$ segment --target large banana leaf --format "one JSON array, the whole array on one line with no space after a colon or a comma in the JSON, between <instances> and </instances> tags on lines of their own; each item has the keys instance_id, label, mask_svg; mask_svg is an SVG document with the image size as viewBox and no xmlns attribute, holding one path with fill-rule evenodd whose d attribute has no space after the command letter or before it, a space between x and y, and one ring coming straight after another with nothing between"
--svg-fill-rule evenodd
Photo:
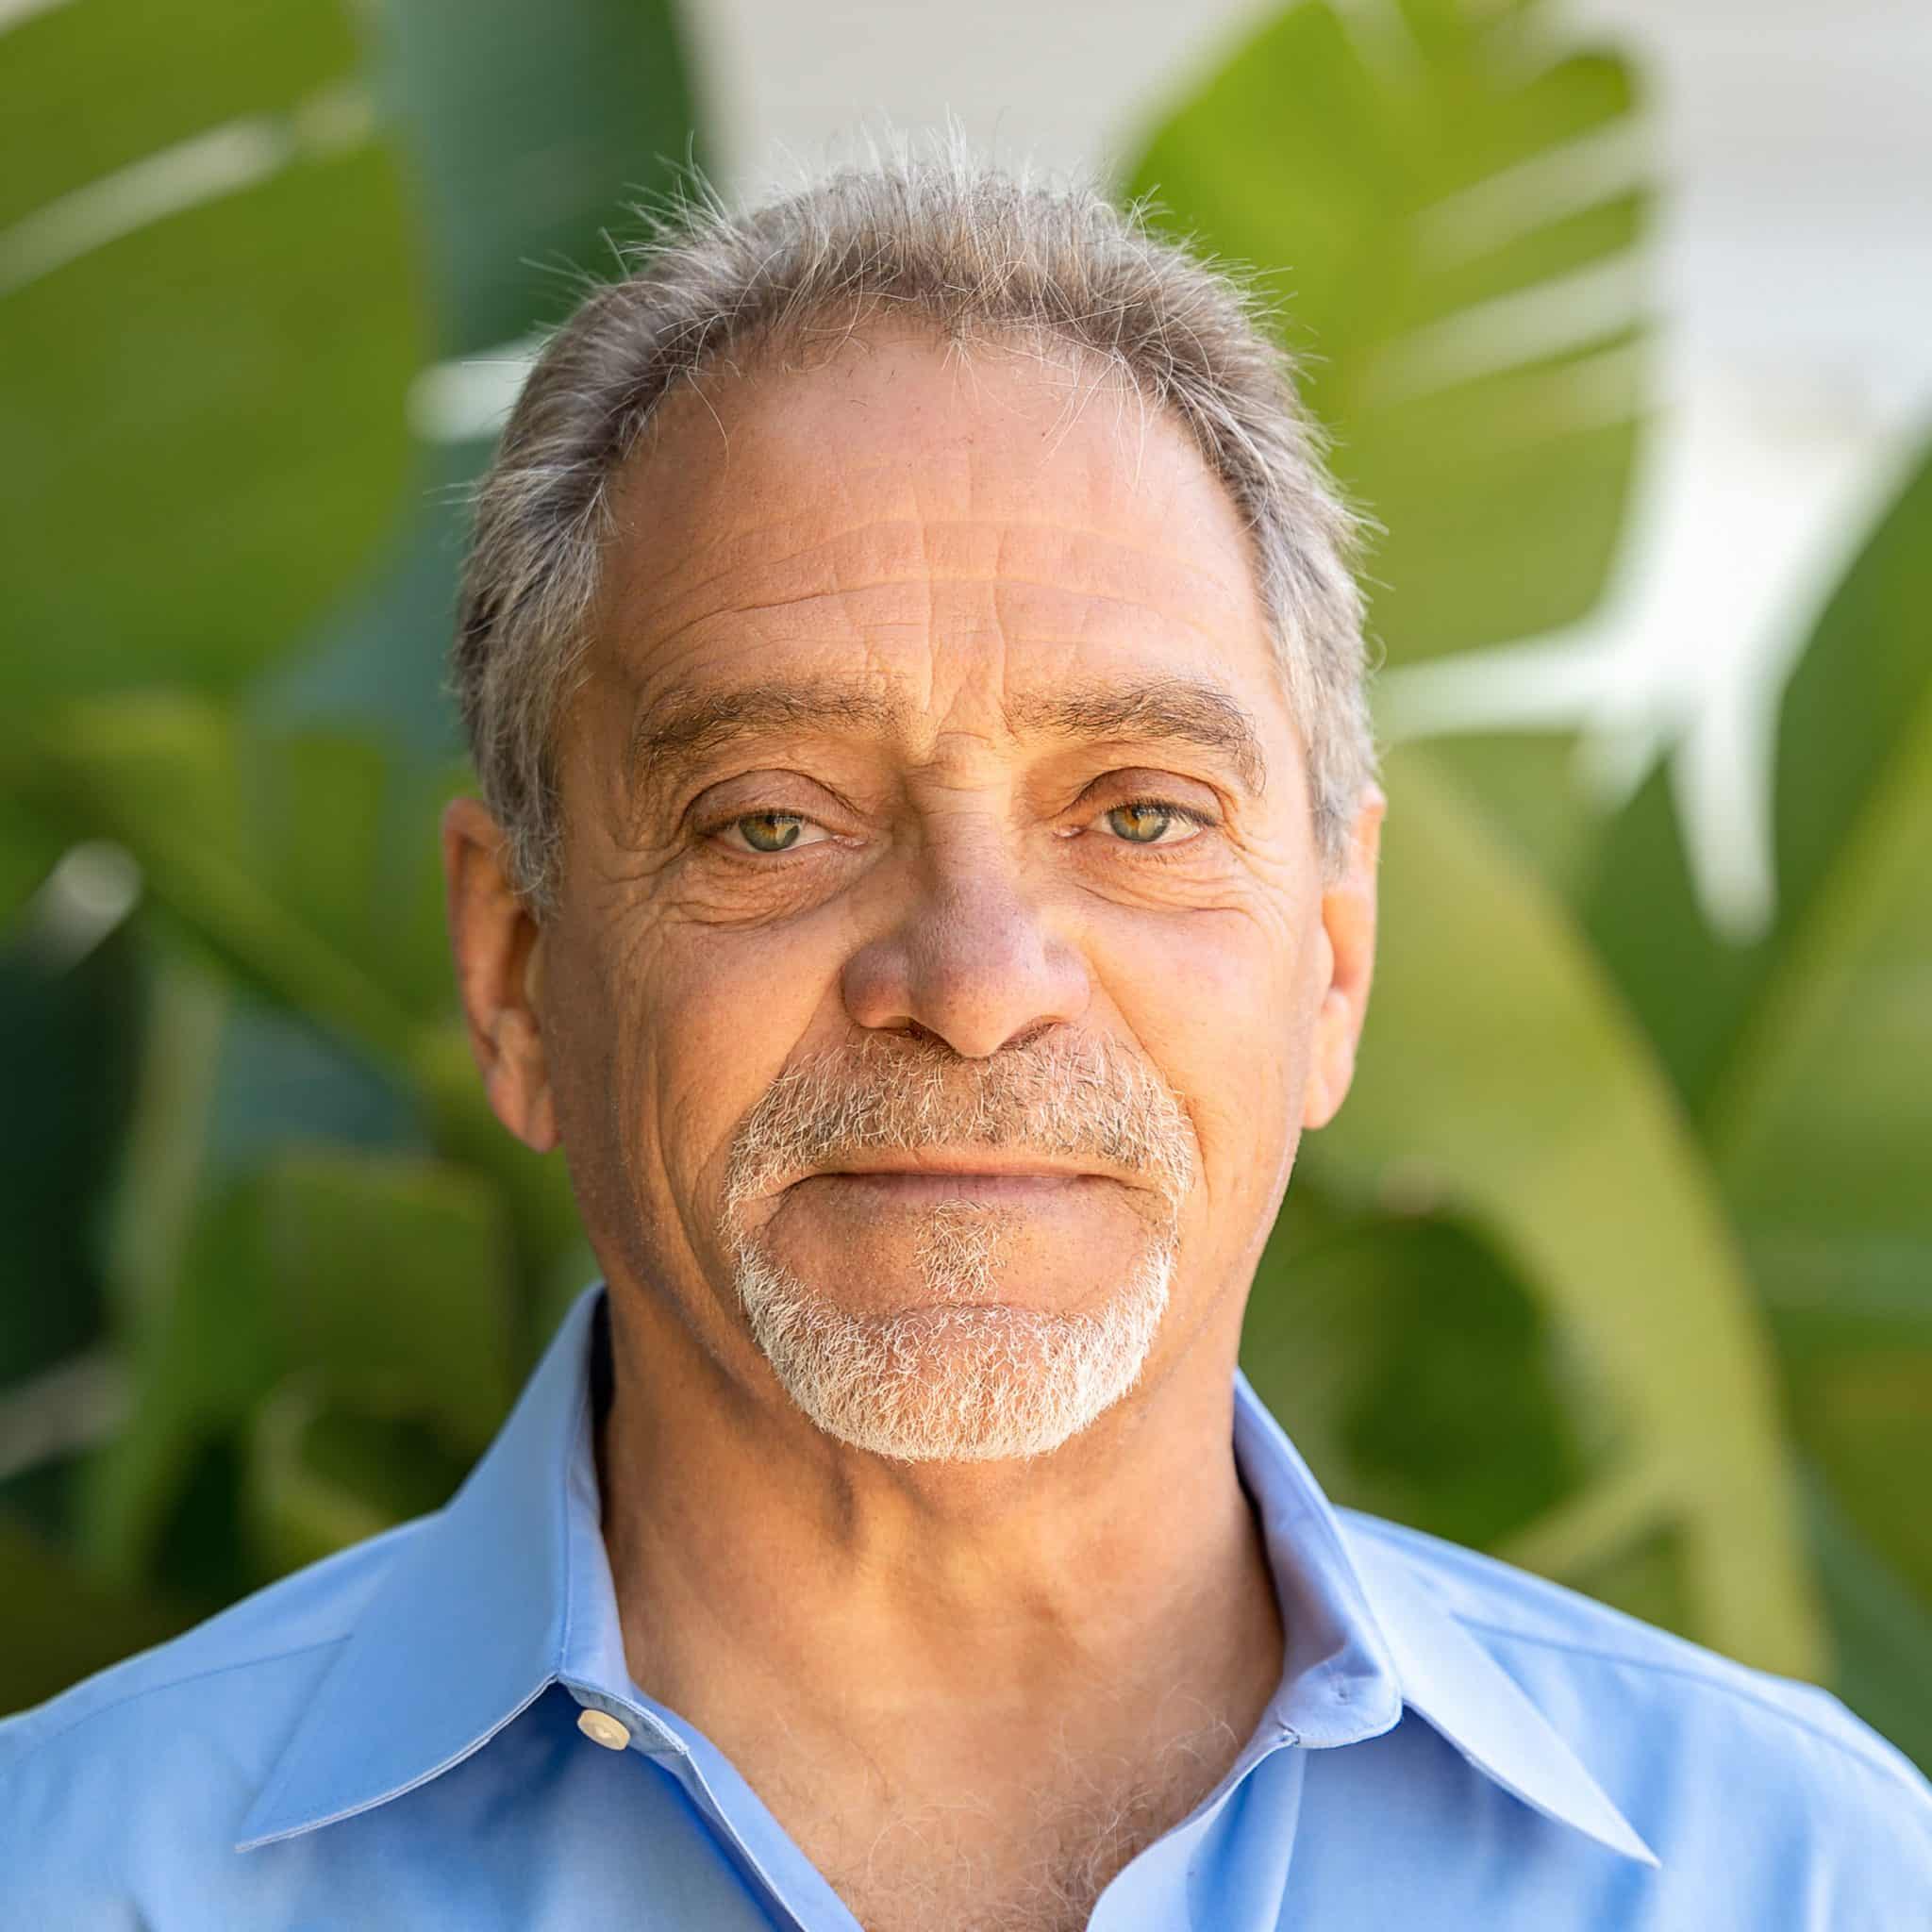
<instances>
[{"instance_id":1,"label":"large banana leaf","mask_svg":"<svg viewBox=\"0 0 1932 1932\"><path fill-rule=\"evenodd\" d=\"M1870 1693L1874 1723L1912 1708L1932 1671L1932 1644L1909 1652L1897 1636L1908 1616L1873 1612L1872 1604L1917 1604L1918 1629L1932 1632L1932 1520L1920 1492L1932 1458L1932 667L1924 615L1932 593L1932 457L1922 460L1828 602L1782 697L1774 770L1777 910L1769 930L1752 945L1727 945L1703 922L1680 857L1682 846L1661 779L1645 788L1612 825L1589 901L1592 930L1699 1118L1781 1340L1790 1412L1831 1494L1829 1551L1857 1550L1831 1594L1850 1685Z\"/></svg>"},{"instance_id":2,"label":"large banana leaf","mask_svg":"<svg viewBox=\"0 0 1932 1932\"><path fill-rule=\"evenodd\" d=\"M1322 1193L1315 1140L1308 1140L1309 1159L1297 1174L1257 1274L1242 1338L1242 1365L1335 1499L1476 1547L1491 1546L1550 1513L1591 1474L1605 1429L1591 1426L1560 1326L1480 1229L1441 1212L1341 1203Z\"/></svg>"},{"instance_id":3,"label":"large banana leaf","mask_svg":"<svg viewBox=\"0 0 1932 1932\"><path fill-rule=\"evenodd\" d=\"M0 691L16 719L23 702L137 684L233 688L286 649L367 556L396 513L408 453L404 401L425 344L399 168L372 125L344 14L333 0L290 0L268 10L243 0L76 0L19 21L0 38L0 331L9 379L0 387L0 512L11 642L0 656Z\"/></svg>"},{"instance_id":4,"label":"large banana leaf","mask_svg":"<svg viewBox=\"0 0 1932 1932\"><path fill-rule=\"evenodd\" d=\"M1814 1471L1807 1493L1809 1518L1824 1599L1840 1660L1836 1687L1843 1700L1927 1769L1932 1763L1932 1609L1874 1555L1870 1544L1852 1527L1826 1481ZM1907 1489L1912 1488L1910 1474L1902 1473Z\"/></svg>"},{"instance_id":5,"label":"large banana leaf","mask_svg":"<svg viewBox=\"0 0 1932 1932\"><path fill-rule=\"evenodd\" d=\"M510 1205L520 1258L534 1287L575 1237L576 1223L561 1162L539 1159L500 1129L487 1107L454 1008L435 812L461 777L458 767L414 764L391 750L338 729L243 727L231 707L187 696L142 695L70 707L43 722L34 743L0 766L13 791L72 838L111 838L140 861L158 922L236 984L329 1044L366 1080L372 1071L390 1082L416 1117L415 1134L492 1176ZM282 1061L259 1058L261 1085L299 1100L304 1086L327 1103L313 1130L339 1133L342 1081L289 1082ZM302 1124L300 1106L274 1116L285 1133Z\"/></svg>"},{"instance_id":6,"label":"large banana leaf","mask_svg":"<svg viewBox=\"0 0 1932 1932\"><path fill-rule=\"evenodd\" d=\"M108 1588L87 1574L64 1549L26 1524L0 1511L0 1576L6 1577L6 1641L0 1644L0 1714L36 1704L95 1671L175 1636L220 1606L175 1596L149 1586L134 1591Z\"/></svg>"},{"instance_id":7,"label":"large banana leaf","mask_svg":"<svg viewBox=\"0 0 1932 1932\"><path fill-rule=\"evenodd\" d=\"M1303 391L1330 432L1341 479L1388 531L1371 562L1374 625L1395 663L1539 632L1576 619L1597 600L1618 537L1641 414L1644 335L1635 277L1648 199L1630 163L1633 83L1620 58L1549 45L1543 7L1433 0L1349 8L1306 0L1274 16L1158 127L1130 173L1133 191L1157 196L1166 222L1224 258L1259 267L1282 300L1286 340L1307 353Z\"/></svg>"},{"instance_id":8,"label":"large banana leaf","mask_svg":"<svg viewBox=\"0 0 1932 1932\"><path fill-rule=\"evenodd\" d=\"M1578 1360L1543 1456L1591 1472L1578 1492L1539 1523L1508 1524L1507 1552L1583 1583L1681 1568L1681 1590L1641 1586L1655 1602L1678 1598L1693 1633L1756 1659L1810 1672L1823 1664L1770 1398L1765 1350L1715 1180L1642 1037L1561 908L1536 881L1529 852L1574 876L1593 837L1545 741L1486 747L1458 767L1512 842L1499 843L1419 753L1399 756L1382 883L1386 940L1357 1090L1336 1124L1307 1148L1297 1186L1415 1194L1461 1224L1456 1241L1370 1219L1300 1265L1281 1258L1294 1244L1292 1206L1258 1283L1250 1346L1283 1362L1325 1340L1335 1387L1383 1374L1379 1339L1332 1316L1353 1294L1386 1302L1426 1252L1463 1330L1491 1326L1490 1386L1521 1389L1539 1341L1475 1320L1511 1281L1537 1296ZM1283 298L1282 328L1349 491L1387 530L1371 563L1373 624L1397 663L1553 629L1586 614L1600 597L1621 531L1642 404L1644 330L1638 269L1647 210L1630 73L1620 58L1561 45L1548 6L1417 0L1365 9L1303 0L1270 20L1158 128L1130 174L1170 224L1222 257L1257 265ZM1535 1491L1480 1482L1454 1513L1437 1491L1364 1484L1359 1427L1334 1454L1353 1492L1491 1540ZM1338 1281L1317 1337L1288 1312L1307 1272ZM1465 1431L1469 1470L1484 1467L1478 1437ZM1291 1371L1277 1399L1296 1410Z\"/></svg>"},{"instance_id":9,"label":"large banana leaf","mask_svg":"<svg viewBox=\"0 0 1932 1932\"><path fill-rule=\"evenodd\" d=\"M328 728L245 729L231 707L185 696L142 695L67 708L43 721L33 744L0 764L14 792L70 838L110 838L139 860L158 927L253 997L285 1015L344 1063L335 1078L316 1064L293 1081L286 1054L242 1056L235 1078L263 1091L230 1103L256 1129L340 1134L345 1107L369 1120L372 1108L353 1090L378 1075L415 1120L403 1138L428 1140L494 1177L511 1206L520 1260L541 1281L576 1229L561 1163L540 1160L501 1130L487 1108L454 1008L436 824L437 807L462 781L462 768L417 764L366 739ZM160 1158L196 1128L185 1120L153 1137Z\"/></svg>"},{"instance_id":10,"label":"large banana leaf","mask_svg":"<svg viewBox=\"0 0 1932 1932\"><path fill-rule=\"evenodd\" d=\"M139 1233L115 1247L123 1309L136 1371L136 1424L104 1455L92 1490L85 1541L103 1576L132 1575L210 1445L242 1429L254 1406L326 1336L332 1361L358 1336L377 1355L398 1352L397 1308L428 1308L454 1335L509 1335L510 1360L525 1360L533 1340L515 1312L456 1307L426 1294L438 1255L458 1257L463 1292L487 1298L492 1271L515 1261L535 1294L576 1231L563 1170L518 1146L488 1116L460 1030L454 1028L432 811L448 775L410 771L366 741L328 731L242 734L230 708L188 697L140 696L72 707L42 722L37 744L12 766L17 791L75 836L113 838L142 864L158 939L186 943L205 966L159 1008L127 1185ZM462 1186L491 1184L488 1241L450 1242L424 1211L358 1213L351 1203L291 1220L285 1181L265 1195L252 1176L265 1151L293 1136L392 1145L432 1139L473 1166ZM309 1283L308 1347L271 1345L262 1310L297 1282ZM466 1378L471 1446L508 1400L509 1377ZM210 967L246 995L208 1018L197 985ZM188 1028L219 1078L197 1078L167 1048ZM484 1227L480 1204L463 1225Z\"/></svg>"},{"instance_id":11,"label":"large banana leaf","mask_svg":"<svg viewBox=\"0 0 1932 1932\"><path fill-rule=\"evenodd\" d=\"M1911 924L1924 907L1925 758L1932 707L1932 654L1926 650L1924 610L1932 566L1932 457L1919 464L1825 608L1781 699L1773 789L1777 901L1774 922L1757 942L1739 946L1717 938L1702 916L1685 873L1665 780L1654 778L1607 831L1587 905L1591 932L1653 1033L1686 1099L1706 1122L1727 1163L1743 1159L1780 1111L1780 1096L1800 1074L1804 1037L1852 1018L1845 1000L1864 949L1891 941L1892 1000L1879 1016L1894 1024L1915 1011L1906 975L1924 958L1924 926ZM1888 1158L1886 1148L1861 1144L1847 1169ZM1855 1178L1843 1170L1831 1176L1834 1190ZM1890 919L1905 923L1888 935L1877 931Z\"/></svg>"},{"instance_id":12,"label":"large banana leaf","mask_svg":"<svg viewBox=\"0 0 1932 1932\"><path fill-rule=\"evenodd\" d=\"M43 717L33 736L1 765L14 793L71 838L110 838L140 862L151 901L206 955L267 995L397 1074L407 1074L420 1022L446 1011L452 994L423 959L436 891L430 797L416 794L378 748L344 735L319 731L243 734L232 707L187 695L139 694L70 706Z\"/></svg>"},{"instance_id":13,"label":"large banana leaf","mask_svg":"<svg viewBox=\"0 0 1932 1932\"><path fill-rule=\"evenodd\" d=\"M205 1191L167 1306L143 1337L133 1418L91 1467L81 1541L97 1574L121 1582L139 1574L208 1446L245 1435L271 1394L295 1375L322 1412L411 1418L420 1441L442 1445L441 1468L460 1469L485 1443L510 1399L518 1338L501 1204L487 1184L470 1172L430 1159L293 1147L271 1151L220 1191ZM269 1436L285 1445L261 1501L296 1483L303 1462L280 1424Z\"/></svg>"},{"instance_id":14,"label":"large banana leaf","mask_svg":"<svg viewBox=\"0 0 1932 1932\"><path fill-rule=\"evenodd\" d=\"M0 1081L14 1101L0 1123L0 1223L7 1230L4 1262L0 1260L0 1388L100 1339L104 1312L100 1265L88 1218L111 1180L113 1158L124 1125L143 1005L142 960L125 931L113 933L75 962L53 950L58 935L49 918L29 924L0 950ZM11 1460L0 1447L0 1468Z\"/></svg>"},{"instance_id":15,"label":"large banana leaf","mask_svg":"<svg viewBox=\"0 0 1932 1932\"><path fill-rule=\"evenodd\" d=\"M1559 903L1505 851L1416 747L1391 758L1377 970L1356 1084L1341 1114L1302 1157L1320 1180L1361 1193L1419 1191L1472 1218L1519 1268L1628 1420L1615 1467L1545 1523L1522 1530L1507 1547L1519 1558L1570 1575L1660 1525L1678 1531L1693 1633L1745 1659L1808 1675L1824 1664L1775 1416L1770 1358L1715 1179L1641 1030Z\"/></svg>"},{"instance_id":16,"label":"large banana leaf","mask_svg":"<svg viewBox=\"0 0 1932 1932\"><path fill-rule=\"evenodd\" d=\"M377 69L394 125L413 162L439 303L442 354L458 357L496 348L564 318L575 303L581 277L616 270L607 237L626 225L627 203L662 194L698 152L693 84L675 11L667 0L575 0L533 8L525 0L380 0Z\"/></svg>"},{"instance_id":17,"label":"large banana leaf","mask_svg":"<svg viewBox=\"0 0 1932 1932\"><path fill-rule=\"evenodd\" d=\"M627 205L671 190L676 169L698 153L691 82L670 0L577 0L537 8L522 0L384 0L377 11L376 78L411 166L434 291L439 357L503 359L571 309L587 278L617 272L610 238L633 227ZM262 697L273 716L349 718L431 759L456 746L455 715L441 686L469 483L486 465L494 433L488 421L451 424L421 406L411 411L419 433L409 520L395 530L380 574L322 629ZM442 378L433 375L418 395L434 393Z\"/></svg>"},{"instance_id":18,"label":"large banana leaf","mask_svg":"<svg viewBox=\"0 0 1932 1932\"><path fill-rule=\"evenodd\" d=\"M1631 1457L1632 1417L1588 1350L1491 1236L1444 1200L1439 1175L1399 1168L1370 1203L1345 1204L1323 1192L1319 1150L1312 1142L1258 1269L1243 1335L1243 1363L1336 1499L1474 1547L1501 1548L1640 1618L1688 1633L1699 1628L1687 1591L1684 1533L1643 1485L1623 1477Z\"/></svg>"},{"instance_id":19,"label":"large banana leaf","mask_svg":"<svg viewBox=\"0 0 1932 1932\"><path fill-rule=\"evenodd\" d=\"M0 169L0 229L208 131L255 117L291 114L323 88L354 76L358 57L349 16L337 5L297 0L272 9L230 0L66 0L60 6L33 10L5 32L5 167Z\"/></svg>"}]
</instances>

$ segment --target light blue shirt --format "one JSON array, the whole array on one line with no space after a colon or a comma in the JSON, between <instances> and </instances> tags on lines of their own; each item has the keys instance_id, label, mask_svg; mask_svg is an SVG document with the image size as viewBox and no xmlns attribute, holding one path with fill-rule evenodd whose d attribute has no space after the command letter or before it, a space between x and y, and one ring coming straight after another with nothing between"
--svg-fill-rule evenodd
<instances>
[{"instance_id":1,"label":"light blue shirt","mask_svg":"<svg viewBox=\"0 0 1932 1932\"><path fill-rule=\"evenodd\" d=\"M601 1522L591 1405L608 1372L603 1288L580 1296L495 1441L447 1507L281 1579L192 1630L0 1724L0 1924L9 1932L375 1932L391 1927L852 1932L857 1922L737 1771L692 1725L636 1688L627 1672ZM1932 1926L1932 1790L1905 1759L1821 1690L1752 1672L1491 1559L1331 1505L1253 1391L1237 1379L1235 1454L1263 1526L1289 1639L1279 1690L1231 1771L1201 1806L1118 1874L1091 1916L1098 1932L1927 1932Z\"/></svg>"}]
</instances>

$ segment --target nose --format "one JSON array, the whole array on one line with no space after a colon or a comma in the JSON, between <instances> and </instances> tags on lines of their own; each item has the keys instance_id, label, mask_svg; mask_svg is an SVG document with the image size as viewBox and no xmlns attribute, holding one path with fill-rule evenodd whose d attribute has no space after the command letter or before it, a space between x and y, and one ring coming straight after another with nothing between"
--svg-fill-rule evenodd
<instances>
[{"instance_id":1,"label":"nose","mask_svg":"<svg viewBox=\"0 0 1932 1932\"><path fill-rule=\"evenodd\" d=\"M942 1040L963 1058L986 1058L1056 1024L1079 1022L1091 997L1089 972L1077 950L1051 929L1010 858L990 841L974 841L971 852L926 853L908 885L909 898L897 921L852 956L843 974L844 1003L855 1023L871 1030L921 1032Z\"/></svg>"}]
</instances>

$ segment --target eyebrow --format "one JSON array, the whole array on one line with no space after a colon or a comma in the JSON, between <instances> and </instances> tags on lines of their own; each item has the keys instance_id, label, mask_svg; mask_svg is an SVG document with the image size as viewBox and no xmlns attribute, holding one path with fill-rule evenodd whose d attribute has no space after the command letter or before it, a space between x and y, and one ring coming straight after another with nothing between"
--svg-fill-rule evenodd
<instances>
[{"instance_id":1,"label":"eyebrow","mask_svg":"<svg viewBox=\"0 0 1932 1932\"><path fill-rule=\"evenodd\" d=\"M1227 691L1212 683L1191 678L1163 677L1123 686L1099 685L1059 692L1022 694L1007 703L1005 716L1009 731L1095 741L1126 739L1183 742L1222 756L1250 791L1258 797L1266 789L1267 768L1259 730L1246 708Z\"/></svg>"},{"instance_id":2,"label":"eyebrow","mask_svg":"<svg viewBox=\"0 0 1932 1932\"><path fill-rule=\"evenodd\" d=\"M707 756L731 744L787 730L903 735L914 717L914 708L871 684L846 680L780 680L741 688L676 687L641 711L628 738L626 775L633 784L661 789ZM1067 691L1016 695L1003 708L1010 733L1087 741L1131 740L1185 743L1221 756L1256 797L1266 790L1267 764L1258 729L1246 708L1224 689L1202 680L1172 675L1126 684L1090 685Z\"/></svg>"}]
</instances>

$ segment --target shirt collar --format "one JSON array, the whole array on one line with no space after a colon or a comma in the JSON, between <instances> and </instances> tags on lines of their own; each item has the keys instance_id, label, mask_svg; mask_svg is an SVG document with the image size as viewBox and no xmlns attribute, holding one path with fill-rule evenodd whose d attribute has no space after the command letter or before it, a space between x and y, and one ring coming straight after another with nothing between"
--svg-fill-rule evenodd
<instances>
[{"instance_id":1,"label":"shirt collar","mask_svg":"<svg viewBox=\"0 0 1932 1932\"><path fill-rule=\"evenodd\" d=\"M558 1681L588 1704L618 1703L646 1751L685 1749L629 1681L602 1526L592 1431L596 1379L609 1375L605 1285L595 1282L577 1298L492 1444L450 1502L400 1544L392 1568L348 1636L243 1821L238 1852L320 1827L394 1798L461 1762ZM1346 1528L1281 1428L1241 1375L1236 1375L1236 1457L1260 1518L1290 1637L1282 1684L1265 1721L1281 1740L1321 1749L1363 1740L1393 1728L1407 1705L1453 1744L1471 1764L1540 1812L1636 1860L1657 1861L1539 1709L1392 1548Z\"/></svg>"},{"instance_id":2,"label":"shirt collar","mask_svg":"<svg viewBox=\"0 0 1932 1932\"><path fill-rule=\"evenodd\" d=\"M1653 1866L1660 1862L1527 1694L1441 1601L1426 1580L1391 1543L1344 1524L1279 1424L1238 1371L1236 1377L1235 1439L1238 1464L1257 1505L1286 1624L1293 1625L1297 1595L1311 1599L1340 1641L1325 1659L1328 1703L1337 1707L1328 1729L1303 1730L1302 1742L1320 1747L1374 1734L1391 1690L1478 1770L1547 1818L1577 1829L1624 1856ZM1292 1634L1283 1692L1324 1684L1321 1671L1297 1673ZM1359 1712L1374 1712L1374 1728L1365 1727Z\"/></svg>"}]
</instances>

